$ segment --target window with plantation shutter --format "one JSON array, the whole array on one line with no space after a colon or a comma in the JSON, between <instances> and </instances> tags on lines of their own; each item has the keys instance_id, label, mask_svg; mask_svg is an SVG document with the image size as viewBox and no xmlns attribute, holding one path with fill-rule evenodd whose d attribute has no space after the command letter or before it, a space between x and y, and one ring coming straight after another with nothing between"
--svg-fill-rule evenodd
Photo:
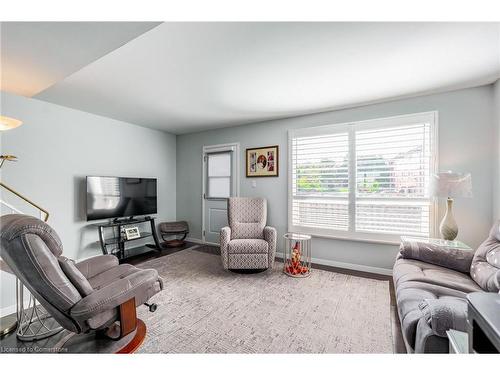
<instances>
[{"instance_id":1,"label":"window with plantation shutter","mask_svg":"<svg viewBox=\"0 0 500 375\"><path fill-rule=\"evenodd\" d=\"M434 229L434 204L429 192L431 174L435 173L436 157L436 112L404 116L294 130L290 132L289 228L293 231L319 235L364 240L397 241L400 235L432 236Z\"/></svg>"}]
</instances>

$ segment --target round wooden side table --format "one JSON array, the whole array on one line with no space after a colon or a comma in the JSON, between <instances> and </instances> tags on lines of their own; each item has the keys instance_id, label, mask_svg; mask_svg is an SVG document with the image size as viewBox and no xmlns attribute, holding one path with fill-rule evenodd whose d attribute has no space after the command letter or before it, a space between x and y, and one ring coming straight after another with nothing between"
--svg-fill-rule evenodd
<instances>
[{"instance_id":1,"label":"round wooden side table","mask_svg":"<svg viewBox=\"0 0 500 375\"><path fill-rule=\"evenodd\" d=\"M287 275L293 277L301 278L310 276L311 270L311 260L312 256L311 249L311 236L309 235L293 233L286 233L284 236L285 243L284 252L284 265L283 272Z\"/></svg>"}]
</instances>

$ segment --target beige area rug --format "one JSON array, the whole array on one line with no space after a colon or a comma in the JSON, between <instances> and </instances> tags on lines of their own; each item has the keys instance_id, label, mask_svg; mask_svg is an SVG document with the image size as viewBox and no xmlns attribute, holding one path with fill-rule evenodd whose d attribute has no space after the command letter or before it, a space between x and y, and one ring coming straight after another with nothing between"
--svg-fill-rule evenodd
<instances>
[{"instance_id":1,"label":"beige area rug","mask_svg":"<svg viewBox=\"0 0 500 375\"><path fill-rule=\"evenodd\" d=\"M138 316L145 321L148 329L147 337L139 352L146 353L392 353L389 282L358 277L314 269L309 278L297 279L286 276L281 271L282 263L277 263L274 269L260 274L243 275L224 271L219 256L191 250L185 250L167 256L151 260L139 265L142 268L156 268L165 281L165 290L151 299L160 306L154 314L141 307Z\"/></svg>"}]
</instances>

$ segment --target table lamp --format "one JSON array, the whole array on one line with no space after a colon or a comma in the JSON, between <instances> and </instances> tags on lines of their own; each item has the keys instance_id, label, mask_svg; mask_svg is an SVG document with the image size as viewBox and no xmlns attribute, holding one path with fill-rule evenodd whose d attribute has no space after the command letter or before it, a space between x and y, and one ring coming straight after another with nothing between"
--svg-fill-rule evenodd
<instances>
[{"instance_id":1,"label":"table lamp","mask_svg":"<svg viewBox=\"0 0 500 375\"><path fill-rule=\"evenodd\" d=\"M444 240L452 241L458 236L458 227L452 212L453 198L462 197L472 197L472 190L471 177L470 173L465 174L449 171L447 172L443 172L433 175L432 192L434 196L447 198L447 208L446 213L441 222L439 227L441 236Z\"/></svg>"}]
</instances>

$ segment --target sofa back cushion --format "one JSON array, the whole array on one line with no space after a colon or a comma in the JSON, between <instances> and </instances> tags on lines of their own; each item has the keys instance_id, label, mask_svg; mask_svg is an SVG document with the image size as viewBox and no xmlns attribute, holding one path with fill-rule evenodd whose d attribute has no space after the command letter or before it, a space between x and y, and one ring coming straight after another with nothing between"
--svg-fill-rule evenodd
<instances>
[{"instance_id":1,"label":"sofa back cushion","mask_svg":"<svg viewBox=\"0 0 500 375\"><path fill-rule=\"evenodd\" d=\"M489 234L489 236L479 247L475 253L470 269L471 276L478 285L484 290L488 292L499 292L500 288L500 219L493 226Z\"/></svg>"},{"instance_id":2,"label":"sofa back cushion","mask_svg":"<svg viewBox=\"0 0 500 375\"><path fill-rule=\"evenodd\" d=\"M263 230L266 224L267 214L267 203L266 199L260 198L246 198L234 197L228 199L228 221L231 228L231 239L263 239Z\"/></svg>"}]
</instances>

